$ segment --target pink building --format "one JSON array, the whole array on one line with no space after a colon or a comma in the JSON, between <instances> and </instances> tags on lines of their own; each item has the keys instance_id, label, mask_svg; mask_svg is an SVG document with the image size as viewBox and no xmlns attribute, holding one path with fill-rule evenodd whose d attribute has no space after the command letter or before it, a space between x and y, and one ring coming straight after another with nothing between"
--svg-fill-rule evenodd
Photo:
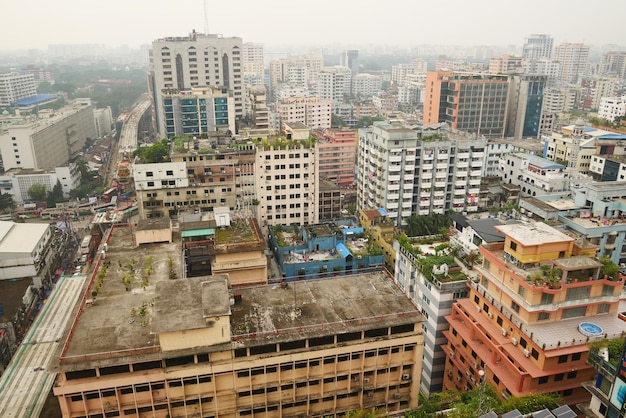
<instances>
[{"instance_id":1,"label":"pink building","mask_svg":"<svg viewBox=\"0 0 626 418\"><path fill-rule=\"evenodd\" d=\"M338 129L326 129L323 133L316 131L318 153L319 157L319 178L335 181L338 185L347 187L353 185L355 181L355 171L357 144L358 135L356 130Z\"/></svg>"}]
</instances>

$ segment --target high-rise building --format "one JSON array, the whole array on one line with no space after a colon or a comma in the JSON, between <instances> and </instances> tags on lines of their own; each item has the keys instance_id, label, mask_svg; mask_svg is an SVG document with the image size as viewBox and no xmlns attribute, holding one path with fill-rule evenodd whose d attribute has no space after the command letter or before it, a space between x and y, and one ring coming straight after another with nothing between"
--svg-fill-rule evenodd
<instances>
[{"instance_id":1,"label":"high-rise building","mask_svg":"<svg viewBox=\"0 0 626 418\"><path fill-rule=\"evenodd\" d=\"M195 87L201 87L210 86L228 89L232 94L234 101L235 119L240 118L243 114L243 104L242 51L243 47L241 38L235 37L222 37L218 35L197 33L193 31L188 37L169 37L156 40L152 43L151 58L151 88L155 110L157 130L162 135L166 134L166 118L163 100L163 91L172 89L180 91L185 91Z\"/></svg>"},{"instance_id":2,"label":"high-rise building","mask_svg":"<svg viewBox=\"0 0 626 418\"><path fill-rule=\"evenodd\" d=\"M353 77L359 73L359 60L358 62L359 50L346 50L340 57L340 65L346 67L350 68Z\"/></svg>"},{"instance_id":3,"label":"high-rise building","mask_svg":"<svg viewBox=\"0 0 626 418\"><path fill-rule=\"evenodd\" d=\"M512 75L510 78L506 130L505 136L509 137L520 138L538 138L540 134L543 99L543 95L548 76L538 75L531 75L522 74L518 75Z\"/></svg>"},{"instance_id":4,"label":"high-rise building","mask_svg":"<svg viewBox=\"0 0 626 418\"><path fill-rule=\"evenodd\" d=\"M615 51L602 54L599 66L599 74L603 75L607 75L614 76L622 78L626 78L626 51Z\"/></svg>"},{"instance_id":5,"label":"high-rise building","mask_svg":"<svg viewBox=\"0 0 626 418\"><path fill-rule=\"evenodd\" d=\"M348 67L340 66L336 66L332 67L325 67L320 70L318 74L317 84L316 88L317 94L320 98L330 100L335 104L339 104L344 102L344 97L351 95L352 79L351 71Z\"/></svg>"},{"instance_id":6,"label":"high-rise building","mask_svg":"<svg viewBox=\"0 0 626 418\"><path fill-rule=\"evenodd\" d=\"M447 121L451 127L491 138L501 138L505 133L505 128L509 85L507 75L478 74L462 73L447 71L429 71L427 75L424 102L424 124L429 125Z\"/></svg>"},{"instance_id":7,"label":"high-rise building","mask_svg":"<svg viewBox=\"0 0 626 418\"><path fill-rule=\"evenodd\" d=\"M258 223L263 227L267 225L314 224L319 222L318 200L319 196L318 156L314 145L310 138L310 128L299 122L283 125L284 136L264 141L257 147L254 170L257 189L257 198L260 202L256 207Z\"/></svg>"},{"instance_id":8,"label":"high-rise building","mask_svg":"<svg viewBox=\"0 0 626 418\"><path fill-rule=\"evenodd\" d=\"M432 213L446 214L451 210L460 211L477 211L484 152L487 141L484 137L476 138L464 132L444 128L436 129L413 129L402 123L375 122L372 127L359 130L358 152L357 199L357 209L383 208L388 214L389 220L398 226L406 225L406 219L413 215L426 215Z\"/></svg>"},{"instance_id":9,"label":"high-rise building","mask_svg":"<svg viewBox=\"0 0 626 418\"><path fill-rule=\"evenodd\" d=\"M323 66L323 55L320 53L311 53L306 55L271 61L269 66L270 86L272 92L278 87L280 83L289 83L304 88L313 88L317 81L317 75Z\"/></svg>"},{"instance_id":10,"label":"high-rise building","mask_svg":"<svg viewBox=\"0 0 626 418\"><path fill-rule=\"evenodd\" d=\"M363 96L368 97L377 94L381 91L382 84L382 80L381 76L364 73L358 74L352 77L352 96Z\"/></svg>"},{"instance_id":11,"label":"high-rise building","mask_svg":"<svg viewBox=\"0 0 626 418\"><path fill-rule=\"evenodd\" d=\"M243 78L244 86L264 87L265 81L265 75L264 54L263 45L247 42L243 44L242 55Z\"/></svg>"},{"instance_id":12,"label":"high-rise building","mask_svg":"<svg viewBox=\"0 0 626 418\"><path fill-rule=\"evenodd\" d=\"M37 118L25 119L20 123L9 125L0 129L0 149L5 171L14 168L23 169L27 168L42 169L51 169L65 165L71 160L79 156L87 138L96 138L96 133L93 108L90 99L77 99L62 108L53 111L48 109L39 111Z\"/></svg>"},{"instance_id":13,"label":"high-rise building","mask_svg":"<svg viewBox=\"0 0 626 418\"><path fill-rule=\"evenodd\" d=\"M0 106L13 106L17 101L35 96L37 95L36 88L35 77L33 73L24 73L9 72L0 74Z\"/></svg>"},{"instance_id":14,"label":"high-rise building","mask_svg":"<svg viewBox=\"0 0 626 418\"><path fill-rule=\"evenodd\" d=\"M568 84L577 83L582 76L586 75L589 71L589 47L581 43L565 43L556 46L554 52L554 59L560 63L560 70L559 81Z\"/></svg>"},{"instance_id":15,"label":"high-rise building","mask_svg":"<svg viewBox=\"0 0 626 418\"><path fill-rule=\"evenodd\" d=\"M489 65L489 74L517 74L523 71L522 65L523 57L512 56L507 54L503 54L496 57L491 57Z\"/></svg>"},{"instance_id":16,"label":"high-rise building","mask_svg":"<svg viewBox=\"0 0 626 418\"><path fill-rule=\"evenodd\" d=\"M316 146L319 157L319 164L317 168L320 179L330 180L343 187L348 187L354 185L358 133L356 130L342 129L326 129L321 135L317 135L317 139Z\"/></svg>"},{"instance_id":17,"label":"high-rise building","mask_svg":"<svg viewBox=\"0 0 626 418\"><path fill-rule=\"evenodd\" d=\"M503 398L530 394L557 393L569 405L587 401L590 396L580 384L594 379L595 371L587 362L590 341L621 336L626 330L626 323L618 318L621 294L624 281L620 274L612 277L603 274L603 264L594 259L598 247L590 246L542 222L524 222L494 227L505 236L504 243L483 245L478 248L484 261L473 269L479 274L478 280L470 282L470 298L458 300L453 304L452 313L446 318L451 327L445 334L449 344L443 348L447 355L443 388L465 390L475 387L483 382L495 388L495 392Z\"/></svg>"},{"instance_id":18,"label":"high-rise building","mask_svg":"<svg viewBox=\"0 0 626 418\"><path fill-rule=\"evenodd\" d=\"M537 73L536 62L540 59L551 59L553 50L553 38L546 34L534 34L527 38L523 48L522 54L524 61L524 72L529 73Z\"/></svg>"}]
</instances>

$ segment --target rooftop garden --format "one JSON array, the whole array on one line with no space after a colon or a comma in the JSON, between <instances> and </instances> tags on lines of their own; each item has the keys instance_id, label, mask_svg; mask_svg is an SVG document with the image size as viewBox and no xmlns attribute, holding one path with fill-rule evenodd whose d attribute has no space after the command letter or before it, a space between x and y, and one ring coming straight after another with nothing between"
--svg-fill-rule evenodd
<instances>
[{"instance_id":1,"label":"rooftop garden","mask_svg":"<svg viewBox=\"0 0 626 418\"><path fill-rule=\"evenodd\" d=\"M624 348L624 338L615 338L613 339L605 339L593 342L589 344L590 350L594 352L599 353L602 348L608 348L608 362L613 366L617 367L621 358L623 348Z\"/></svg>"},{"instance_id":2,"label":"rooftop garden","mask_svg":"<svg viewBox=\"0 0 626 418\"><path fill-rule=\"evenodd\" d=\"M229 227L224 229L220 228L216 228L216 243L219 244L238 243L238 244L257 241L257 237L251 224L245 219L240 219L242 220L233 221Z\"/></svg>"},{"instance_id":3,"label":"rooftop garden","mask_svg":"<svg viewBox=\"0 0 626 418\"><path fill-rule=\"evenodd\" d=\"M264 147L264 148L268 149L272 147L280 149L295 148L300 148L301 146L305 148L312 148L315 143L315 137L309 134L309 138L301 140L288 139L282 135L274 138L260 139L253 139L252 141L255 145Z\"/></svg>"}]
</instances>

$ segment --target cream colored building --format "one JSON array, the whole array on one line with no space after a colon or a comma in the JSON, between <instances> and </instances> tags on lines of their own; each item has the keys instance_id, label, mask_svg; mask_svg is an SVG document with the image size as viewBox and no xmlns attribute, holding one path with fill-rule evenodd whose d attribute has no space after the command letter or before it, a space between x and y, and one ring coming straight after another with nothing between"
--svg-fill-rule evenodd
<instances>
[{"instance_id":1,"label":"cream colored building","mask_svg":"<svg viewBox=\"0 0 626 418\"><path fill-rule=\"evenodd\" d=\"M313 129L325 130L331 127L332 104L331 100L320 99L319 97L312 96L310 97L297 97L281 99L276 104L276 111L280 116L282 123L290 124L296 122L304 124Z\"/></svg>"},{"instance_id":2,"label":"cream colored building","mask_svg":"<svg viewBox=\"0 0 626 418\"><path fill-rule=\"evenodd\" d=\"M424 338L421 325L422 315L383 272L232 290L225 275L180 279L158 278L156 271L146 291L138 296L124 290L119 280L106 281L102 289L118 295L114 298L103 294L93 306L83 309L54 368L58 373L54 389L64 417L92 416L167 417L296 417L338 417L350 410L375 408L381 413L394 412L417 407ZM129 318L128 306L138 305L140 312ZM107 322L101 320L103 311L107 313Z\"/></svg>"}]
</instances>

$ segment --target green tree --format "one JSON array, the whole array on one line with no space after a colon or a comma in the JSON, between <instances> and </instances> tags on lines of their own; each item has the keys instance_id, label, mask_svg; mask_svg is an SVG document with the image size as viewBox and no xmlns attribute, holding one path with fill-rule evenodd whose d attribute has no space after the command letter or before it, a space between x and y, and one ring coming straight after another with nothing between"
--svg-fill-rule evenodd
<instances>
[{"instance_id":1,"label":"green tree","mask_svg":"<svg viewBox=\"0 0 626 418\"><path fill-rule=\"evenodd\" d=\"M346 125L344 120L339 116L334 114L331 114L331 127L341 127Z\"/></svg>"},{"instance_id":2,"label":"green tree","mask_svg":"<svg viewBox=\"0 0 626 418\"><path fill-rule=\"evenodd\" d=\"M385 120L379 117L374 117L364 116L360 118L359 119L354 127L359 128L363 128L371 126L375 121L381 121Z\"/></svg>"},{"instance_id":3,"label":"green tree","mask_svg":"<svg viewBox=\"0 0 626 418\"><path fill-rule=\"evenodd\" d=\"M48 194L47 201L47 207L51 208L52 207L56 207L56 203L63 201L63 193L62 186L59 180L57 180L57 182L53 188Z\"/></svg>"},{"instance_id":4,"label":"green tree","mask_svg":"<svg viewBox=\"0 0 626 418\"><path fill-rule=\"evenodd\" d=\"M166 161L169 161L169 149L167 145L167 140L156 143L150 146L144 147L139 148L133 152L133 156L138 157L142 160L143 163L158 163Z\"/></svg>"},{"instance_id":5,"label":"green tree","mask_svg":"<svg viewBox=\"0 0 626 418\"><path fill-rule=\"evenodd\" d=\"M11 194L7 193L4 193L0 194L0 209L3 213L7 211L7 209L10 210L14 209L16 205L14 200Z\"/></svg>"},{"instance_id":6,"label":"green tree","mask_svg":"<svg viewBox=\"0 0 626 418\"><path fill-rule=\"evenodd\" d=\"M43 201L46 197L47 191L45 185L44 185L40 183L35 183L28 189L27 193L29 197L32 201L39 202Z\"/></svg>"}]
</instances>

